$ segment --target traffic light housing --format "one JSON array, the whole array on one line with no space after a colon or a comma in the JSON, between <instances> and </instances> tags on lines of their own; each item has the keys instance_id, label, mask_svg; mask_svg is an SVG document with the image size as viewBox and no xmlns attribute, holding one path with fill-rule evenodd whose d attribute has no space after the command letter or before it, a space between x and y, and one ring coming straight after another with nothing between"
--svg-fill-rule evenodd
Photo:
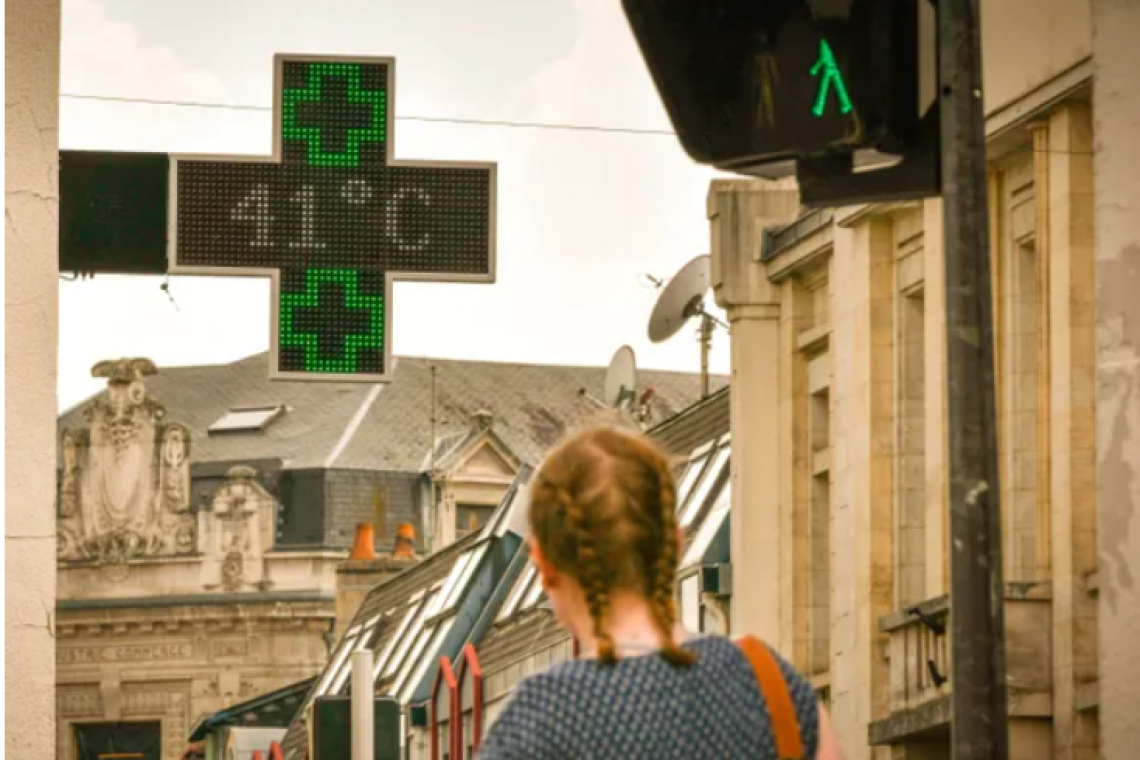
<instances>
[{"instance_id":1,"label":"traffic light housing","mask_svg":"<svg viewBox=\"0 0 1140 760\"><path fill-rule=\"evenodd\" d=\"M917 195L935 194L938 189L937 153L922 148L938 141L938 116L921 113L919 72L919 6L927 0L623 0L625 12L652 77L684 149L696 162L732 172L767 177L799 175L805 203L854 202L861 193ZM895 168L862 173L867 158L894 160ZM880 174L871 187L864 178Z\"/></svg>"}]
</instances>

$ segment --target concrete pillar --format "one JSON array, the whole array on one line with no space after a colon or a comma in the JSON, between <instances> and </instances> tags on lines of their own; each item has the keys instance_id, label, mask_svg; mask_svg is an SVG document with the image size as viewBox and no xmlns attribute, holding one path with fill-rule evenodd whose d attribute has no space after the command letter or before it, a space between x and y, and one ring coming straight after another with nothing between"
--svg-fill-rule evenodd
<instances>
[{"instance_id":1,"label":"concrete pillar","mask_svg":"<svg viewBox=\"0 0 1140 760\"><path fill-rule=\"evenodd\" d=\"M56 356L58 341L57 188L60 27L60 0L6 0L5 289L6 376L5 405L7 432L5 455L5 562L6 756L31 760L47 760L55 755L55 661L53 627L55 604L55 504Z\"/></svg>"},{"instance_id":2,"label":"concrete pillar","mask_svg":"<svg viewBox=\"0 0 1140 760\"><path fill-rule=\"evenodd\" d=\"M712 237L712 283L717 303L726 310L731 328L731 373L732 487L731 546L735 592L732 597L731 633L751 633L774 643L779 642L781 627L779 557L790 537L782 534L779 504L780 460L778 455L779 429L779 351L780 329L777 287L768 281L765 267L760 261L761 230L793 221L799 209L798 192L785 186L750 180L718 180L711 183L707 208Z\"/></svg>"},{"instance_id":3,"label":"concrete pillar","mask_svg":"<svg viewBox=\"0 0 1140 760\"><path fill-rule=\"evenodd\" d=\"M1094 160L1097 314L1097 418L1099 601L1099 674L1101 757L1110 760L1134 757L1140 744L1140 581L1140 295L1140 179L1135 168L1140 165L1140 91L1134 79L1140 63L1136 34L1140 27L1140 4L1134 0L1093 0L1094 58L1094 129L1097 147Z\"/></svg>"}]
</instances>

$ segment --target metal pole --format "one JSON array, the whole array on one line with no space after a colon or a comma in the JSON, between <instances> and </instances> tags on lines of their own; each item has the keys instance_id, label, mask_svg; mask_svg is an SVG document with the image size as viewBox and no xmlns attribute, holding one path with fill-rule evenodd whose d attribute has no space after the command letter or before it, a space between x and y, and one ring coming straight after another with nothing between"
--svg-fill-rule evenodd
<instances>
[{"instance_id":1,"label":"metal pole","mask_svg":"<svg viewBox=\"0 0 1140 760\"><path fill-rule=\"evenodd\" d=\"M431 527L425 539L429 552L439 548L434 545L436 540L439 522L439 516L436 501L436 488L435 484L436 466L436 449L437 397L436 393L437 367L433 364L430 369L431 375L430 436L429 493L429 503L427 512Z\"/></svg>"},{"instance_id":2,"label":"metal pole","mask_svg":"<svg viewBox=\"0 0 1140 760\"><path fill-rule=\"evenodd\" d=\"M1000 502L994 388L994 349L986 155L983 113L979 0L938 0L942 143L949 436L952 676L952 749L954 760L1006 760L1008 756Z\"/></svg>"},{"instance_id":3,"label":"metal pole","mask_svg":"<svg viewBox=\"0 0 1140 760\"><path fill-rule=\"evenodd\" d=\"M710 316L701 314L700 335L701 357L701 373L700 377L701 385L701 399L708 397L710 391L709 358L711 346L713 327L713 321Z\"/></svg>"},{"instance_id":4,"label":"metal pole","mask_svg":"<svg viewBox=\"0 0 1140 760\"><path fill-rule=\"evenodd\" d=\"M373 652L366 648L352 654L351 723L351 738L352 760L374 760L374 711Z\"/></svg>"}]
</instances>

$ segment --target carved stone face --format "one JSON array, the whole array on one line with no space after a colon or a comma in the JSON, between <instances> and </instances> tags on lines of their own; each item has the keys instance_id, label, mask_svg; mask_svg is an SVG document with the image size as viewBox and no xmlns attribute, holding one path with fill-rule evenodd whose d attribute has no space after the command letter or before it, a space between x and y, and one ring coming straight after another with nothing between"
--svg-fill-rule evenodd
<instances>
[{"instance_id":1,"label":"carved stone face","mask_svg":"<svg viewBox=\"0 0 1140 760\"><path fill-rule=\"evenodd\" d=\"M223 562L221 573L226 586L230 588L240 585L244 569L244 563L242 554L235 552L230 552L226 556Z\"/></svg>"},{"instance_id":2,"label":"carved stone face","mask_svg":"<svg viewBox=\"0 0 1140 760\"><path fill-rule=\"evenodd\" d=\"M181 524L176 531L175 540L175 548L178 553L187 553L192 552L194 548L195 532L194 527L192 522L187 521Z\"/></svg>"}]
</instances>

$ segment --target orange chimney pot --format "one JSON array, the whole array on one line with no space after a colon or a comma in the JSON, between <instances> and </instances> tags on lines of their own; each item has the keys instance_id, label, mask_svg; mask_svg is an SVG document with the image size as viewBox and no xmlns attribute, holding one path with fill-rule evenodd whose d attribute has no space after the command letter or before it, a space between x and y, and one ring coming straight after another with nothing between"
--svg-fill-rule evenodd
<instances>
[{"instance_id":1,"label":"orange chimney pot","mask_svg":"<svg viewBox=\"0 0 1140 760\"><path fill-rule=\"evenodd\" d=\"M411 557L415 556L414 546L415 538L415 530L413 525L407 523L403 523L397 527L397 538L393 552L393 557Z\"/></svg>"},{"instance_id":2,"label":"orange chimney pot","mask_svg":"<svg viewBox=\"0 0 1140 760\"><path fill-rule=\"evenodd\" d=\"M374 529L372 523L362 523L357 526L354 543L350 557L353 560L370 560L375 558L374 543Z\"/></svg>"}]
</instances>

